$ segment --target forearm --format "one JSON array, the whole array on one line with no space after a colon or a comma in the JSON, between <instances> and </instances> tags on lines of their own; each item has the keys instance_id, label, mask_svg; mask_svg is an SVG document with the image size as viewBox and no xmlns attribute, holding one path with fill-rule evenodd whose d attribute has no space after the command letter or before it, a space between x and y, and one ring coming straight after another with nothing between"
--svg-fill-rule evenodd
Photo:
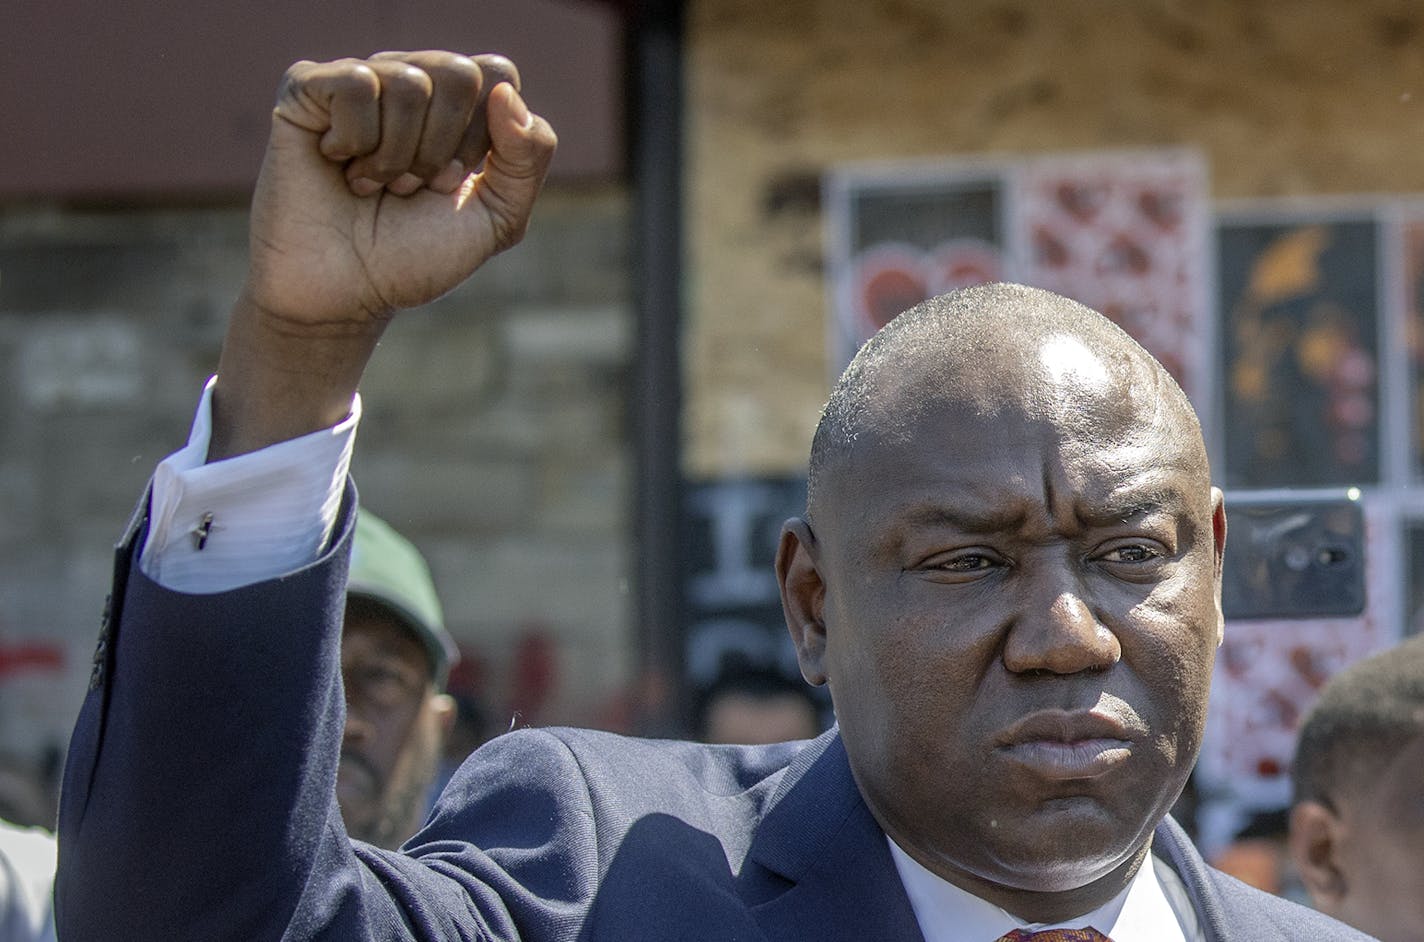
<instances>
[{"instance_id":1,"label":"forearm","mask_svg":"<svg viewBox=\"0 0 1424 942\"><path fill-rule=\"evenodd\" d=\"M232 312L213 391L213 425L207 460L215 462L337 425L350 413L360 378L378 342L385 322L355 319L320 326L291 324L261 306L244 290Z\"/></svg>"}]
</instances>

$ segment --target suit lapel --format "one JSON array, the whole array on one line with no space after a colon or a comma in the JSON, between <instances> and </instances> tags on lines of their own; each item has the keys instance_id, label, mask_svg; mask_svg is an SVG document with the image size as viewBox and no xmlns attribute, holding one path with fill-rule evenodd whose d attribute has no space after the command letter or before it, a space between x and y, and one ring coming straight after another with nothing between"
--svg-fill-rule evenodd
<instances>
[{"instance_id":1,"label":"suit lapel","mask_svg":"<svg viewBox=\"0 0 1424 942\"><path fill-rule=\"evenodd\" d=\"M777 881L755 880L758 891L750 910L768 939L809 938L854 938L924 942L883 833L859 795L840 736L833 730L802 753L790 768L748 851L748 859L781 879ZM785 891L764 895L768 885Z\"/></svg>"},{"instance_id":2,"label":"suit lapel","mask_svg":"<svg viewBox=\"0 0 1424 942\"><path fill-rule=\"evenodd\" d=\"M755 875L746 867L741 877L752 914L767 939L827 937L923 942L923 937L889 851L884 834L859 795L840 736L835 729L807 748L790 766L752 842L746 860L762 869ZM1208 875L1206 865L1178 825L1168 817L1156 829L1153 852L1167 861L1183 880L1208 942L1230 942L1234 937L1226 923L1223 903Z\"/></svg>"},{"instance_id":3,"label":"suit lapel","mask_svg":"<svg viewBox=\"0 0 1424 942\"><path fill-rule=\"evenodd\" d=\"M1212 882L1208 877L1207 865L1186 835L1172 818L1166 817L1155 830L1152 850L1154 854L1167 861L1182 879L1198 918L1201 930L1208 942L1229 942L1233 937L1224 914L1224 906Z\"/></svg>"}]
</instances>

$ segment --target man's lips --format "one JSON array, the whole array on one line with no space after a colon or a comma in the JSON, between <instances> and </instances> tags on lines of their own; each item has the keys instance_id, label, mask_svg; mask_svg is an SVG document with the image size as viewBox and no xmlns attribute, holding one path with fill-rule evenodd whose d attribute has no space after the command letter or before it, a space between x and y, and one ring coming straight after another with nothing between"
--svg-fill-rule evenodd
<instances>
[{"instance_id":1,"label":"man's lips","mask_svg":"<svg viewBox=\"0 0 1424 942\"><path fill-rule=\"evenodd\" d=\"M1138 725L1100 711L1068 711L1050 710L1031 714L1009 727L998 739L996 753L1038 777L1060 781L1095 778L1108 772L1131 758L1134 745L1144 734Z\"/></svg>"}]
</instances>

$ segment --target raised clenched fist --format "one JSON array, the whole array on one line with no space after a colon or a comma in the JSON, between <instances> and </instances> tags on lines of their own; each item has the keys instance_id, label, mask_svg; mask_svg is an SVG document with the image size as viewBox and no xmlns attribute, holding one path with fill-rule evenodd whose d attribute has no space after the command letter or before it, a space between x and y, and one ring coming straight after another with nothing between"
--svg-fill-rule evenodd
<instances>
[{"instance_id":1,"label":"raised clenched fist","mask_svg":"<svg viewBox=\"0 0 1424 942\"><path fill-rule=\"evenodd\" d=\"M529 111L519 93L519 74L503 57L426 51L381 53L368 59L294 63L283 79L273 115L270 139L251 205L249 273L229 324L215 387L209 460L216 460L332 425L346 414L368 359L394 311L429 302L457 286L491 256L521 240L557 143L549 123Z\"/></svg>"}]
</instances>

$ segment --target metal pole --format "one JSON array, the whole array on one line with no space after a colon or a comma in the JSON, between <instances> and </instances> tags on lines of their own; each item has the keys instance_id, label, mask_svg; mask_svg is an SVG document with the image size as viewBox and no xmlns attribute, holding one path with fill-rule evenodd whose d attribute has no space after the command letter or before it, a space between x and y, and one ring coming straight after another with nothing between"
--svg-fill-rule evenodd
<instances>
[{"instance_id":1,"label":"metal pole","mask_svg":"<svg viewBox=\"0 0 1424 942\"><path fill-rule=\"evenodd\" d=\"M684 733L682 564L681 379L680 355L682 234L682 82L683 4L677 0L648 0L635 5L629 16L627 38L630 172L632 181L633 291L637 322L632 408L636 462L633 518L636 561L636 634L641 659L636 721L640 733L654 736Z\"/></svg>"}]
</instances>

